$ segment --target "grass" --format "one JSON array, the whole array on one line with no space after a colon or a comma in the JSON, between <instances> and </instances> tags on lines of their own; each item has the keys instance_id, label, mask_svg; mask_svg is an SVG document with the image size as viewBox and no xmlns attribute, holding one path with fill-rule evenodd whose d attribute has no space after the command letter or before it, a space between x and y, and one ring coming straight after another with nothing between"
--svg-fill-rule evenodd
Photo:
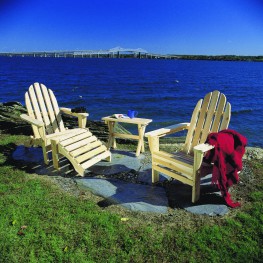
<instances>
[{"instance_id":1,"label":"grass","mask_svg":"<svg viewBox=\"0 0 263 263\"><path fill-rule=\"evenodd\" d=\"M1 151L0 157L0 262L146 262L261 262L263 254L262 248L263 226L263 177L262 173L263 164L255 160L247 163L251 172L254 176L247 189L239 185L238 192L245 192L242 208L232 210L226 217L213 217L192 215L184 211L179 211L165 215L155 215L143 213L134 213L124 210L118 212L100 208L92 197L88 199L85 193L81 192L76 196L65 192L55 184L50 178L27 173L13 162L9 157L16 144L24 140L23 136L1 136L0 147ZM125 216L129 220L123 220Z\"/></svg>"}]
</instances>

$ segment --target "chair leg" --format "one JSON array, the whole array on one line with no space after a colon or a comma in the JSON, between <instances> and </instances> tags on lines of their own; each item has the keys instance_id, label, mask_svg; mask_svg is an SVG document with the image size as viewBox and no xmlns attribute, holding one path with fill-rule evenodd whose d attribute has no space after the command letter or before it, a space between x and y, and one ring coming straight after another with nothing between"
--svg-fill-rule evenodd
<instances>
[{"instance_id":1,"label":"chair leg","mask_svg":"<svg viewBox=\"0 0 263 263\"><path fill-rule=\"evenodd\" d=\"M152 168L152 183L157 183L155 182L159 181L159 172L155 170Z\"/></svg>"},{"instance_id":2,"label":"chair leg","mask_svg":"<svg viewBox=\"0 0 263 263\"><path fill-rule=\"evenodd\" d=\"M192 188L192 203L194 203L198 201L200 197L200 173L197 171L194 177L195 178L193 187Z\"/></svg>"},{"instance_id":3,"label":"chair leg","mask_svg":"<svg viewBox=\"0 0 263 263\"><path fill-rule=\"evenodd\" d=\"M49 163L49 161L47 149L45 146L42 146L43 155L44 161L44 162L47 166Z\"/></svg>"},{"instance_id":4,"label":"chair leg","mask_svg":"<svg viewBox=\"0 0 263 263\"><path fill-rule=\"evenodd\" d=\"M106 161L111 162L112 159L111 154L110 156L106 158Z\"/></svg>"},{"instance_id":5,"label":"chair leg","mask_svg":"<svg viewBox=\"0 0 263 263\"><path fill-rule=\"evenodd\" d=\"M52 156L53 161L53 165L55 169L59 170L59 163L58 148L57 141L55 140L51 140Z\"/></svg>"}]
</instances>

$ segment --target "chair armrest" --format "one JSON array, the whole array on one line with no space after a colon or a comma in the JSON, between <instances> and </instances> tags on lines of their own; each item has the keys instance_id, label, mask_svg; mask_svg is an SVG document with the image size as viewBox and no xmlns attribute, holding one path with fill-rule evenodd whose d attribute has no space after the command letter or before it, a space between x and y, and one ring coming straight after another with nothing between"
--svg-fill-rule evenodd
<instances>
[{"instance_id":1,"label":"chair armrest","mask_svg":"<svg viewBox=\"0 0 263 263\"><path fill-rule=\"evenodd\" d=\"M72 113L70 108L66 108L62 107L59 109L64 113L72 116L79 117L83 117L81 118L85 117L87 117L90 115L87 113Z\"/></svg>"},{"instance_id":2,"label":"chair armrest","mask_svg":"<svg viewBox=\"0 0 263 263\"><path fill-rule=\"evenodd\" d=\"M214 147L215 146L203 143L198 145L193 148L194 154L194 168L193 166L194 171L197 171L201 167L203 160L204 154L210 150L214 148Z\"/></svg>"},{"instance_id":3,"label":"chair armrest","mask_svg":"<svg viewBox=\"0 0 263 263\"><path fill-rule=\"evenodd\" d=\"M33 118L25 114L22 114L20 115L21 119L22 119L28 122L33 125L37 126L38 127L44 127L44 123L43 122Z\"/></svg>"},{"instance_id":4,"label":"chair armrest","mask_svg":"<svg viewBox=\"0 0 263 263\"><path fill-rule=\"evenodd\" d=\"M181 123L179 124L173 125L163 128L152 131L145 134L146 137L154 137L156 136L160 137L165 136L169 134L175 133L189 128L190 124L191 123Z\"/></svg>"},{"instance_id":5,"label":"chair armrest","mask_svg":"<svg viewBox=\"0 0 263 263\"><path fill-rule=\"evenodd\" d=\"M212 145L207 144L203 143L201 144L200 144L196 146L193 148L194 152L204 153L214 148L214 146Z\"/></svg>"},{"instance_id":6,"label":"chair armrest","mask_svg":"<svg viewBox=\"0 0 263 263\"><path fill-rule=\"evenodd\" d=\"M77 117L78 119L78 126L81 128L86 128L87 117L90 115L87 113L72 113L70 108L60 108L61 111L66 114Z\"/></svg>"}]
</instances>

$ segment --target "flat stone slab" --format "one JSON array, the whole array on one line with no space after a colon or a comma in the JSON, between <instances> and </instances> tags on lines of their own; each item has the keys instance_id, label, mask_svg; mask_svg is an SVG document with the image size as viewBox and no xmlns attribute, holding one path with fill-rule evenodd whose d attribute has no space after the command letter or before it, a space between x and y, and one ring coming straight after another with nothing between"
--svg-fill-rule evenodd
<instances>
[{"instance_id":1,"label":"flat stone slab","mask_svg":"<svg viewBox=\"0 0 263 263\"><path fill-rule=\"evenodd\" d=\"M222 216L229 212L229 210L227 206L225 205L214 205L209 204L205 205L198 205L186 208L184 209L194 214L204 215L215 216L219 215Z\"/></svg>"},{"instance_id":2,"label":"flat stone slab","mask_svg":"<svg viewBox=\"0 0 263 263\"><path fill-rule=\"evenodd\" d=\"M129 172L130 170L134 170L139 171L142 166L142 161L144 160L145 156L141 154L140 156L136 157L134 152L130 152L118 150L111 150L112 154L112 160L111 162L107 162L103 161L96 164L91 167L87 170L97 175L101 174L106 175L110 175L118 173Z\"/></svg>"},{"instance_id":3,"label":"flat stone slab","mask_svg":"<svg viewBox=\"0 0 263 263\"><path fill-rule=\"evenodd\" d=\"M200 190L201 188L200 198L197 203L193 204L191 201L192 197L192 189L191 187L180 182L176 181L166 186L167 194L169 200L171 204L175 207L184 209L189 212L196 214L203 214L211 216L221 215L220 216L224 215L229 212L229 208L225 203L223 197L222 199L221 194L215 186L211 185L211 179L212 175L210 174L201 179L201 185Z\"/></svg>"},{"instance_id":4,"label":"flat stone slab","mask_svg":"<svg viewBox=\"0 0 263 263\"><path fill-rule=\"evenodd\" d=\"M132 169L138 173L138 181L151 185L151 163L145 162L146 157L144 154L140 154L137 158L135 155L135 152L131 152L120 150L111 150L112 156L112 162L107 162L103 161L96 164L89 168L89 171L97 175L103 175L108 176L120 173L129 173ZM160 175L160 181L167 180L167 177Z\"/></svg>"},{"instance_id":5,"label":"flat stone slab","mask_svg":"<svg viewBox=\"0 0 263 263\"><path fill-rule=\"evenodd\" d=\"M166 196L165 189L160 187L156 187L148 185L128 183L117 179L109 179L87 178L82 179L76 179L77 184L83 187L87 188L94 194L103 197L105 199L102 205L107 206L113 204L118 204L124 207L133 211L153 212L160 213L167 213L168 209L168 200Z\"/></svg>"},{"instance_id":6,"label":"flat stone slab","mask_svg":"<svg viewBox=\"0 0 263 263\"><path fill-rule=\"evenodd\" d=\"M220 215L224 215L229 212L229 208L225 204L221 195L211 184L211 174L201 179L201 193L200 200L195 204L191 204L191 187L175 180L169 183L165 183L164 187L160 186L155 186L151 184L151 164L145 160L146 156L142 154L137 158L134 152L116 150L112 150L112 162L102 161L89 168L87 176L83 178L76 177L75 181L82 187L87 188L95 194L103 197L104 201L101 205L107 205L118 204L131 210L136 211L142 211L162 213L166 213L169 207L176 209L180 208L195 214L202 214L211 216ZM27 163L33 168L35 172L39 174L58 175L77 175L69 164L66 158L60 162L62 168L58 173L53 167L51 161L50 165L46 166L43 161L42 149L33 147L29 148L22 146L18 146L12 155L13 159ZM134 170L138 176L137 180L141 183L132 183L113 178L115 174L123 173L128 175ZM168 177L160 175L160 181L167 181ZM107 178L100 179L95 176L103 175ZM93 176L89 178L89 173ZM31 165L34 162L34 166Z\"/></svg>"}]
</instances>

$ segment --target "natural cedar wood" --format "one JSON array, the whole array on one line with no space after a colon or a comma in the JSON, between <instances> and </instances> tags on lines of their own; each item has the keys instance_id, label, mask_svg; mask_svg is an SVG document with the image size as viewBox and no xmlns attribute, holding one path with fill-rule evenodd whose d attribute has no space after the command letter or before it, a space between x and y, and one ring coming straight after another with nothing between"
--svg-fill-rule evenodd
<instances>
[{"instance_id":1,"label":"natural cedar wood","mask_svg":"<svg viewBox=\"0 0 263 263\"><path fill-rule=\"evenodd\" d=\"M136 152L136 156L140 156L140 152L144 152L145 151L144 144L144 137L146 126L152 121L151 119L137 118L114 118L110 116L101 118L103 119L108 126L109 130L108 149L112 148L116 148L116 142L115 138L125 138L129 139L138 140L138 144ZM114 127L117 122L127 123L130 124L134 124L138 126L138 135L129 134L117 133L114 131Z\"/></svg>"},{"instance_id":2,"label":"natural cedar wood","mask_svg":"<svg viewBox=\"0 0 263 263\"><path fill-rule=\"evenodd\" d=\"M153 183L159 180L159 173L165 174L192 187L192 202L196 202L199 198L200 194L200 177L205 174L201 174L201 166L206 164L202 164L204 153L212 149L214 146L204 144L209 133L212 132L217 132L223 129L227 129L230 121L231 111L231 107L230 103L226 101L226 96L218 91L214 91L207 94L204 99L200 99L197 103L192 114L190 123L184 123L171 126L146 133L145 136L148 137L149 144L152 156L152 181ZM184 129L188 130L185 142L181 152L171 154L159 150L159 138L168 134L174 133Z\"/></svg>"},{"instance_id":3,"label":"natural cedar wood","mask_svg":"<svg viewBox=\"0 0 263 263\"><path fill-rule=\"evenodd\" d=\"M57 169L59 169L59 154L64 155L70 161L77 172L83 176L87 168L103 159L111 160L111 153L106 148L86 127L86 119L88 115L87 113L71 113L71 109L65 108L59 108L57 101L52 90L47 89L45 85L38 83L34 83L25 94L25 101L28 112L28 115L22 113L21 118L25 120L31 124L34 132L33 140L35 145L42 146L44 159L45 163L48 164L48 152L51 148L52 152L53 165ZM63 123L61 112L77 117L78 117L78 123L80 128L70 129L66 129Z\"/></svg>"},{"instance_id":4,"label":"natural cedar wood","mask_svg":"<svg viewBox=\"0 0 263 263\"><path fill-rule=\"evenodd\" d=\"M70 152L73 157L79 156L80 155L91 150L92 149L93 149L103 144L102 143L102 142L97 140L93 142L80 147L80 148L77 149Z\"/></svg>"}]
</instances>

